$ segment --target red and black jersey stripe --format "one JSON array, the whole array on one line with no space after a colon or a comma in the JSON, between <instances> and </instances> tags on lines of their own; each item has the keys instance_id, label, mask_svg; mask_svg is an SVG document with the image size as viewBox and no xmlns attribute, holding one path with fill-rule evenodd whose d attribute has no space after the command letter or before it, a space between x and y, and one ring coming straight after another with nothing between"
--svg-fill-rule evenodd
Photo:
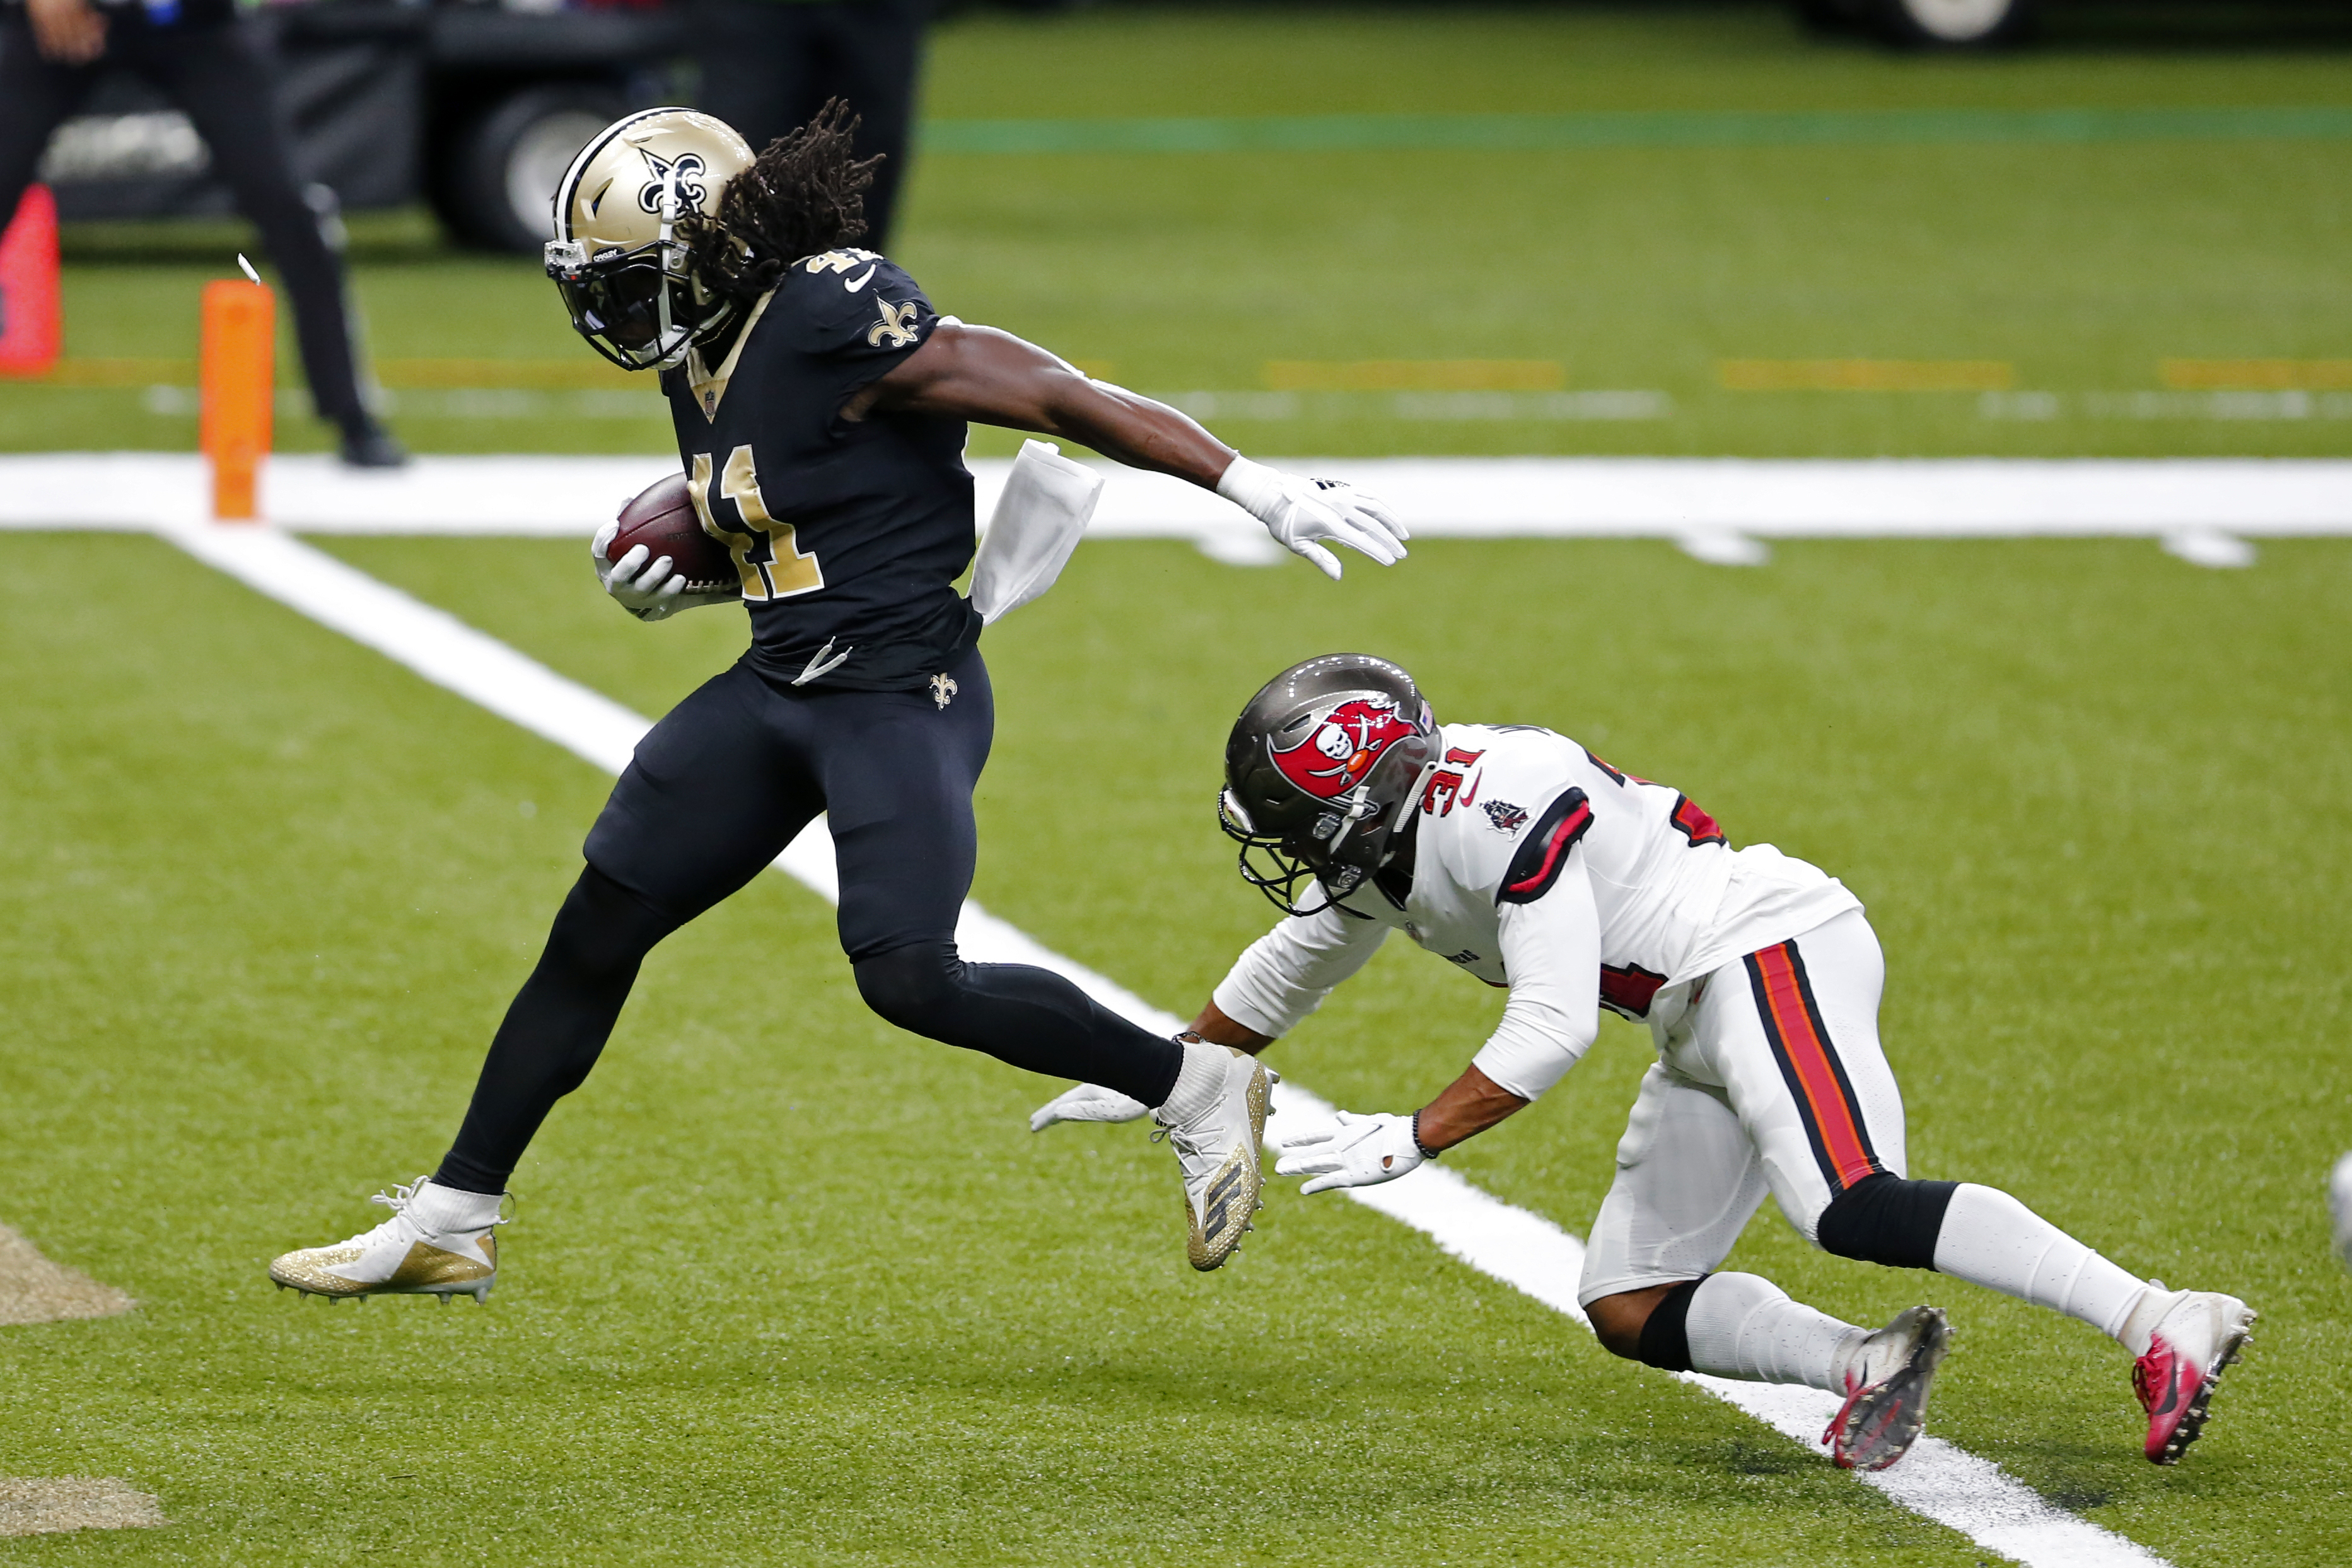
<instances>
[{"instance_id":1,"label":"red and black jersey stripe","mask_svg":"<svg viewBox=\"0 0 2352 1568\"><path fill-rule=\"evenodd\" d=\"M1746 956L1745 961L1767 1040L1803 1120L1813 1152L1832 1196L1885 1170L1876 1155L1851 1082L1823 1023L1797 943L1790 940Z\"/></svg>"},{"instance_id":2,"label":"red and black jersey stripe","mask_svg":"<svg viewBox=\"0 0 2352 1568\"><path fill-rule=\"evenodd\" d=\"M1551 802L1528 833L1516 852L1496 895L1496 904L1532 903L1549 892L1564 868L1572 847L1591 825L1592 814L1587 795L1580 789L1570 788Z\"/></svg>"},{"instance_id":3,"label":"red and black jersey stripe","mask_svg":"<svg viewBox=\"0 0 2352 1568\"><path fill-rule=\"evenodd\" d=\"M1672 825L1683 834L1693 846L1727 843L1727 836L1714 818L1686 796L1677 793L1675 805L1670 818Z\"/></svg>"},{"instance_id":4,"label":"red and black jersey stripe","mask_svg":"<svg viewBox=\"0 0 2352 1568\"><path fill-rule=\"evenodd\" d=\"M1636 963L1620 967L1604 964L1601 967L1600 1004L1631 1019L1646 1019L1656 994L1666 983L1667 976L1645 968Z\"/></svg>"}]
</instances>

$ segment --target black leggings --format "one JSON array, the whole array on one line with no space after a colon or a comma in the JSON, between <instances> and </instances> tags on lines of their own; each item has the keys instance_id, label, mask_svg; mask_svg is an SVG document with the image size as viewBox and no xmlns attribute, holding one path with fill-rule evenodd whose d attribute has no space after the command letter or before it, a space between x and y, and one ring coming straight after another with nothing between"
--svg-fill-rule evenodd
<instances>
[{"instance_id":1,"label":"black leggings","mask_svg":"<svg viewBox=\"0 0 2352 1568\"><path fill-rule=\"evenodd\" d=\"M756 876L828 804L841 886L839 929L861 996L877 1014L906 1030L1039 1073L1100 1083L1152 1105L1164 1102L1181 1066L1181 1048L1109 1012L1065 978L1035 967L962 962L953 935L977 851L969 800L993 730L986 667L974 651L950 671L955 695L943 706L928 693L779 693L740 664L688 697L647 736L587 840L588 865L557 915L545 951L498 1030L463 1126L436 1178L464 1191L498 1192L557 1099L581 1085L601 1052L647 952L664 937Z\"/></svg>"},{"instance_id":2,"label":"black leggings","mask_svg":"<svg viewBox=\"0 0 2352 1568\"><path fill-rule=\"evenodd\" d=\"M320 235L318 218L304 201L277 106L269 61L241 22L193 20L167 26L152 26L138 5L108 6L106 52L98 62L78 67L40 57L22 5L0 8L0 225L5 225L31 179L52 131L78 108L107 68L130 68L168 96L188 114L245 215L256 225L290 296L306 373L319 414L349 428L367 418L355 376L339 263Z\"/></svg>"}]
</instances>

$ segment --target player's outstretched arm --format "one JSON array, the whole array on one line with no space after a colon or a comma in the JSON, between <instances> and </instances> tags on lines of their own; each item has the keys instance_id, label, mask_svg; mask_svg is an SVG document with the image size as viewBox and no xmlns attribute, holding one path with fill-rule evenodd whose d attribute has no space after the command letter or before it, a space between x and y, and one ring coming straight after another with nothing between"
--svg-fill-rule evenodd
<instances>
[{"instance_id":1,"label":"player's outstretched arm","mask_svg":"<svg viewBox=\"0 0 2352 1568\"><path fill-rule=\"evenodd\" d=\"M1091 378L1045 350L999 329L942 320L916 351L847 402L843 416L855 421L874 413L919 413L989 423L1075 440L1131 466L1176 476L1223 496L1259 518L1276 539L1337 580L1341 568L1325 543L1343 544L1388 565L1402 558L1408 531L1382 503L1339 482L1290 476L1242 457L1179 410Z\"/></svg>"}]
</instances>

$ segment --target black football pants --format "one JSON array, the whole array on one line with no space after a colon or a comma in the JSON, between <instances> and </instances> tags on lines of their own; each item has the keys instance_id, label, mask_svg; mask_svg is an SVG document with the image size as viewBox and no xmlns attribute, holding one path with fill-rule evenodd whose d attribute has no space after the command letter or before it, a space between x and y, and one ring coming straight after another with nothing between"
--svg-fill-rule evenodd
<instances>
[{"instance_id":1,"label":"black football pants","mask_svg":"<svg viewBox=\"0 0 2352 1568\"><path fill-rule=\"evenodd\" d=\"M290 296L304 367L319 414L348 429L367 419L356 380L343 299L341 270L301 192L276 105L272 72L258 46L238 23L194 22L156 27L138 5L108 7L107 52L89 66L72 66L41 58L22 5L0 8L0 226L12 216L54 130L75 111L106 68L130 68L180 106L200 133L243 214L256 225Z\"/></svg>"},{"instance_id":2,"label":"black football pants","mask_svg":"<svg viewBox=\"0 0 2352 1568\"><path fill-rule=\"evenodd\" d=\"M779 692L741 663L699 687L647 734L589 835L585 870L557 916L543 955L498 1030L461 1131L436 1179L465 1191L499 1192L553 1103L583 1082L606 1041L646 954L663 937L749 883L821 811L828 811L840 879L838 930L862 997L876 1013L907 1030L1043 1074L1104 1084L1154 1106L1167 1099L1181 1064L1181 1047L1108 1011L1063 977L1035 967L962 962L953 935L975 869L976 836L971 797L992 740L992 698L985 666L975 649L947 674L954 692L943 706L929 693Z\"/></svg>"}]
</instances>

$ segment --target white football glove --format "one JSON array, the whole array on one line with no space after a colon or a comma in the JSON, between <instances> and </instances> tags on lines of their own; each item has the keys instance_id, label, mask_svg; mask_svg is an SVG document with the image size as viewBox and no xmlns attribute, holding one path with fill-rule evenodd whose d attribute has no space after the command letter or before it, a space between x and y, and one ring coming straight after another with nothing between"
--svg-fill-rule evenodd
<instances>
[{"instance_id":1,"label":"white football glove","mask_svg":"<svg viewBox=\"0 0 2352 1568\"><path fill-rule=\"evenodd\" d=\"M1034 1111L1030 1117L1031 1131L1036 1134L1059 1122L1125 1123L1139 1119L1148 1113L1149 1108L1132 1098L1100 1086L1081 1083Z\"/></svg>"},{"instance_id":2,"label":"white football glove","mask_svg":"<svg viewBox=\"0 0 2352 1568\"><path fill-rule=\"evenodd\" d=\"M1218 482L1217 493L1260 518L1275 539L1311 562L1335 581L1342 576L1339 561L1318 539L1346 545L1385 565L1392 565L1407 554L1402 545L1410 532L1381 501L1340 481L1293 476L1237 456Z\"/></svg>"},{"instance_id":3,"label":"white football glove","mask_svg":"<svg viewBox=\"0 0 2352 1568\"><path fill-rule=\"evenodd\" d=\"M613 599L639 620L650 622L664 620L681 610L736 601L740 595L731 590L687 594L684 576L675 571L670 556L653 558L646 545L634 546L618 562L608 559L607 550L619 527L617 520L604 524L592 542L592 559L601 585Z\"/></svg>"},{"instance_id":4,"label":"white football glove","mask_svg":"<svg viewBox=\"0 0 2352 1568\"><path fill-rule=\"evenodd\" d=\"M1286 1139L1280 1145L1276 1175L1314 1176L1299 1189L1303 1197L1330 1188L1365 1186L1391 1181L1410 1173L1426 1159L1414 1136L1412 1116L1389 1113L1361 1114L1340 1111L1336 1126Z\"/></svg>"}]
</instances>

